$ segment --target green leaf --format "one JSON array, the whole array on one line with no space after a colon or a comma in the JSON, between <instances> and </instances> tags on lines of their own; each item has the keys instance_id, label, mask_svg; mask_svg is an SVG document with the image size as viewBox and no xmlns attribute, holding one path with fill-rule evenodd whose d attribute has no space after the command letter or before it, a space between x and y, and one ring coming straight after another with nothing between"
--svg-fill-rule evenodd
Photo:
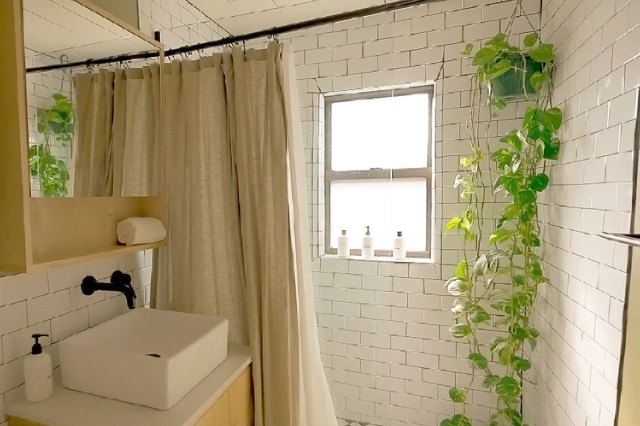
<instances>
[{"instance_id":1,"label":"green leaf","mask_svg":"<svg viewBox=\"0 0 640 426\"><path fill-rule=\"evenodd\" d=\"M469 320L474 323L477 324L488 322L491 318L491 317L484 308L481 307L476 305L474 309L470 312L469 316Z\"/></svg>"},{"instance_id":2,"label":"green leaf","mask_svg":"<svg viewBox=\"0 0 640 426\"><path fill-rule=\"evenodd\" d=\"M546 111L554 130L555 131L559 130L563 120L563 114L562 112L559 108L555 107L547 110Z\"/></svg>"},{"instance_id":3,"label":"green leaf","mask_svg":"<svg viewBox=\"0 0 640 426\"><path fill-rule=\"evenodd\" d=\"M511 61L507 59L502 59L495 64L491 66L484 71L486 72L485 79L488 80L492 80L504 74L510 70L512 66Z\"/></svg>"},{"instance_id":4,"label":"green leaf","mask_svg":"<svg viewBox=\"0 0 640 426\"><path fill-rule=\"evenodd\" d=\"M515 130L510 132L500 139L500 141L507 144L517 151L521 151L522 147L522 140L519 136L517 130L516 132Z\"/></svg>"},{"instance_id":5,"label":"green leaf","mask_svg":"<svg viewBox=\"0 0 640 426\"><path fill-rule=\"evenodd\" d=\"M461 403L465 401L466 397L466 390L456 387L451 387L449 390L449 396L452 401L457 403Z\"/></svg>"},{"instance_id":6,"label":"green leaf","mask_svg":"<svg viewBox=\"0 0 640 426\"><path fill-rule=\"evenodd\" d=\"M533 47L536 43L538 41L538 37L537 33L532 33L525 36L524 41L524 46L528 48Z\"/></svg>"},{"instance_id":7,"label":"green leaf","mask_svg":"<svg viewBox=\"0 0 640 426\"><path fill-rule=\"evenodd\" d=\"M495 62L498 56L498 50L492 47L484 47L478 51L474 56L473 60L472 65L476 66L480 66L489 64Z\"/></svg>"},{"instance_id":8,"label":"green leaf","mask_svg":"<svg viewBox=\"0 0 640 426\"><path fill-rule=\"evenodd\" d=\"M477 164L477 160L475 158L471 157L464 157L460 158L460 163L463 168L468 168L476 164Z\"/></svg>"},{"instance_id":9,"label":"green leaf","mask_svg":"<svg viewBox=\"0 0 640 426\"><path fill-rule=\"evenodd\" d=\"M494 96L493 96L489 102L489 105L499 110L503 110L507 105L506 101L504 99Z\"/></svg>"},{"instance_id":10,"label":"green leaf","mask_svg":"<svg viewBox=\"0 0 640 426\"><path fill-rule=\"evenodd\" d=\"M507 418L510 422L512 426L523 426L521 414L518 411L511 408L506 408L503 412Z\"/></svg>"},{"instance_id":11,"label":"green leaf","mask_svg":"<svg viewBox=\"0 0 640 426\"><path fill-rule=\"evenodd\" d=\"M487 258L485 254L482 254L475 262L473 266L473 274L477 276L483 276L487 272L488 266L488 262Z\"/></svg>"},{"instance_id":12,"label":"green leaf","mask_svg":"<svg viewBox=\"0 0 640 426\"><path fill-rule=\"evenodd\" d=\"M522 341L524 341L528 336L529 338L529 331L526 329L520 326L514 326L511 331L511 336L517 340Z\"/></svg>"},{"instance_id":13,"label":"green leaf","mask_svg":"<svg viewBox=\"0 0 640 426\"><path fill-rule=\"evenodd\" d=\"M540 72L537 71L533 73L529 79L531 85L536 91L540 89L547 78L546 75Z\"/></svg>"},{"instance_id":14,"label":"green leaf","mask_svg":"<svg viewBox=\"0 0 640 426\"><path fill-rule=\"evenodd\" d=\"M457 299L454 306L450 309L455 315L457 317L468 312L472 305L468 300L464 300Z\"/></svg>"},{"instance_id":15,"label":"green leaf","mask_svg":"<svg viewBox=\"0 0 640 426\"><path fill-rule=\"evenodd\" d=\"M531 368L531 364L530 361L519 357L514 357L512 358L512 362L511 364L515 371L522 372L529 370Z\"/></svg>"},{"instance_id":16,"label":"green leaf","mask_svg":"<svg viewBox=\"0 0 640 426\"><path fill-rule=\"evenodd\" d=\"M543 191L548 186L549 182L549 178L547 174L543 173L539 173L531 178L529 184L529 188L534 191L539 192Z\"/></svg>"},{"instance_id":17,"label":"green leaf","mask_svg":"<svg viewBox=\"0 0 640 426\"><path fill-rule=\"evenodd\" d=\"M469 361L470 364L472 368L482 369L486 369L488 365L488 362L486 357L480 353L474 352L476 353L470 353L468 357Z\"/></svg>"},{"instance_id":18,"label":"green leaf","mask_svg":"<svg viewBox=\"0 0 640 426\"><path fill-rule=\"evenodd\" d=\"M494 233L489 237L489 244L499 243L506 240L510 238L512 234L512 231L504 230L506 229L496 229Z\"/></svg>"},{"instance_id":19,"label":"green leaf","mask_svg":"<svg viewBox=\"0 0 640 426\"><path fill-rule=\"evenodd\" d=\"M513 46L510 46L507 40L507 35L503 33L499 33L485 43L485 46L492 47L495 49L499 50L508 49Z\"/></svg>"},{"instance_id":20,"label":"green leaf","mask_svg":"<svg viewBox=\"0 0 640 426\"><path fill-rule=\"evenodd\" d=\"M466 293L470 289L470 284L466 281L458 279L454 279L447 284L447 290L451 295L456 296L460 296Z\"/></svg>"},{"instance_id":21,"label":"green leaf","mask_svg":"<svg viewBox=\"0 0 640 426\"><path fill-rule=\"evenodd\" d=\"M536 199L536 196L534 191L528 189L524 189L519 191L517 195L518 201L521 204L531 204L535 203Z\"/></svg>"},{"instance_id":22,"label":"green leaf","mask_svg":"<svg viewBox=\"0 0 640 426\"><path fill-rule=\"evenodd\" d=\"M496 391L500 396L505 397L509 397L513 398L518 397L521 393L521 389L519 383L515 379L511 377L507 376L500 378L496 385Z\"/></svg>"},{"instance_id":23,"label":"green leaf","mask_svg":"<svg viewBox=\"0 0 640 426\"><path fill-rule=\"evenodd\" d=\"M482 383L482 386L486 388L491 388L497 384L500 379L500 377L496 375L490 375L486 376Z\"/></svg>"},{"instance_id":24,"label":"green leaf","mask_svg":"<svg viewBox=\"0 0 640 426\"><path fill-rule=\"evenodd\" d=\"M468 336L472 333L471 327L468 325L463 323L459 323L454 325L449 328L449 330L453 337L458 338L464 338Z\"/></svg>"},{"instance_id":25,"label":"green leaf","mask_svg":"<svg viewBox=\"0 0 640 426\"><path fill-rule=\"evenodd\" d=\"M557 160L560 150L560 142L558 138L553 138L549 143L545 143L544 146L543 158L548 159Z\"/></svg>"},{"instance_id":26,"label":"green leaf","mask_svg":"<svg viewBox=\"0 0 640 426\"><path fill-rule=\"evenodd\" d=\"M462 219L459 217L452 217L448 222L445 227L445 233L455 229L458 229L461 221Z\"/></svg>"},{"instance_id":27,"label":"green leaf","mask_svg":"<svg viewBox=\"0 0 640 426\"><path fill-rule=\"evenodd\" d=\"M461 280L468 281L468 273L467 262L463 259L457 266L455 270L454 274L457 278Z\"/></svg>"},{"instance_id":28,"label":"green leaf","mask_svg":"<svg viewBox=\"0 0 640 426\"><path fill-rule=\"evenodd\" d=\"M539 44L538 47L529 51L529 55L534 61L542 63L547 63L551 62L555 59L555 55L553 51L553 44Z\"/></svg>"},{"instance_id":29,"label":"green leaf","mask_svg":"<svg viewBox=\"0 0 640 426\"><path fill-rule=\"evenodd\" d=\"M471 53L474 47L475 46L471 43L467 43L464 48L464 49L459 52L464 56L469 56Z\"/></svg>"},{"instance_id":30,"label":"green leaf","mask_svg":"<svg viewBox=\"0 0 640 426\"><path fill-rule=\"evenodd\" d=\"M471 421L465 415L461 414L456 414L450 418L444 419L440 424L440 426L472 426Z\"/></svg>"}]
</instances>

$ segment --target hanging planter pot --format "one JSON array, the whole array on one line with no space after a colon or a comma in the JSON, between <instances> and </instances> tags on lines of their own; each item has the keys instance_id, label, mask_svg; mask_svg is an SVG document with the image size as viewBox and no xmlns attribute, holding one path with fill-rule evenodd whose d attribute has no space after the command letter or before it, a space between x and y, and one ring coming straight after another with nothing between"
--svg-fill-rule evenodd
<instances>
[{"instance_id":1,"label":"hanging planter pot","mask_svg":"<svg viewBox=\"0 0 640 426\"><path fill-rule=\"evenodd\" d=\"M508 59L512 65L510 70L496 78L492 82L492 88L494 95L500 98L515 98L537 93L536 89L531 84L530 79L533 74L537 72L542 72L543 68L543 64L534 60L528 55L512 54L514 55L505 55L505 59Z\"/></svg>"}]
</instances>

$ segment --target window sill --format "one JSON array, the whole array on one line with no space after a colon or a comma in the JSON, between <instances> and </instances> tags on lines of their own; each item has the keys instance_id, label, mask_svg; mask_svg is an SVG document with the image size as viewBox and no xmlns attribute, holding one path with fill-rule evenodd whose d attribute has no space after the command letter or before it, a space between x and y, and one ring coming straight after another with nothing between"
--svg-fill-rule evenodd
<instances>
[{"instance_id":1,"label":"window sill","mask_svg":"<svg viewBox=\"0 0 640 426\"><path fill-rule=\"evenodd\" d=\"M320 258L332 259L360 261L375 262L398 263L403 263L434 264L435 262L434 258L429 258L411 257L400 260L393 259L392 257L381 256L377 256L373 258L365 258L361 256L355 255L351 255L347 257L344 257L333 254L325 254L320 256Z\"/></svg>"}]
</instances>

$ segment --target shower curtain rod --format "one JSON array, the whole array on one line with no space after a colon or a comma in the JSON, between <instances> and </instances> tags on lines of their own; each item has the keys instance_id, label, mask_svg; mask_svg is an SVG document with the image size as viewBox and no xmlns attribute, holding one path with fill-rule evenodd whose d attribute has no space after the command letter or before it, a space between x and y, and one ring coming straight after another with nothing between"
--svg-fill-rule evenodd
<instances>
[{"instance_id":1,"label":"shower curtain rod","mask_svg":"<svg viewBox=\"0 0 640 426\"><path fill-rule=\"evenodd\" d=\"M435 2L441 0L399 0L393 2L322 17L312 19L235 36L230 36L215 40L166 50L163 56L167 57L201 50L209 48L229 45L263 37L276 36L280 34L327 24L406 8L426 3ZM51 65L27 68L26 73L41 72L85 66L89 68L93 66L117 63L134 60L154 58L160 56L159 51L144 51L140 52L74 62L63 63Z\"/></svg>"}]
</instances>

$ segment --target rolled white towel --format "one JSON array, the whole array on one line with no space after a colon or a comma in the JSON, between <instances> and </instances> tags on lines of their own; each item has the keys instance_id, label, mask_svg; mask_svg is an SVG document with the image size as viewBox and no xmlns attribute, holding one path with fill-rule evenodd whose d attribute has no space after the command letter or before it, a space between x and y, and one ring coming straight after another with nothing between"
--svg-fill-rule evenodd
<instances>
[{"instance_id":1,"label":"rolled white towel","mask_svg":"<svg viewBox=\"0 0 640 426\"><path fill-rule=\"evenodd\" d=\"M153 243L163 240L166 236L166 231L161 221L152 217L134 217L123 220L117 224L116 230L118 241L128 246L132 245Z\"/></svg>"}]
</instances>

